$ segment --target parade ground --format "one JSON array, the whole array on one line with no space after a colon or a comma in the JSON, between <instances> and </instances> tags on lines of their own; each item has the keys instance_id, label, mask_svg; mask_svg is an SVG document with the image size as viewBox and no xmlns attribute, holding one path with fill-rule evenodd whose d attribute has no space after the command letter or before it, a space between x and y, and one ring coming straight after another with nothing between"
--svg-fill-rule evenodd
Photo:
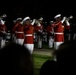
<instances>
[{"instance_id":1,"label":"parade ground","mask_svg":"<svg viewBox=\"0 0 76 75\"><path fill-rule=\"evenodd\" d=\"M39 72L42 65L48 60L54 59L53 58L53 54L52 56L53 49L46 49L42 48L42 49L35 48L33 53L34 59L34 69L35 73L34 71L35 75L39 75Z\"/></svg>"},{"instance_id":2,"label":"parade ground","mask_svg":"<svg viewBox=\"0 0 76 75\"><path fill-rule=\"evenodd\" d=\"M52 49L39 49L35 48L34 50L34 54L43 55L52 56Z\"/></svg>"}]
</instances>

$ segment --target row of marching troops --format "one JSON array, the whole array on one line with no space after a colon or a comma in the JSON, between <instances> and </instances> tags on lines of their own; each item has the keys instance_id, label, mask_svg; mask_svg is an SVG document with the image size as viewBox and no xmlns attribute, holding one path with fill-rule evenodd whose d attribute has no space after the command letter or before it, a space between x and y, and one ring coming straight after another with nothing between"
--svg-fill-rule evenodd
<instances>
[{"instance_id":1,"label":"row of marching troops","mask_svg":"<svg viewBox=\"0 0 76 75\"><path fill-rule=\"evenodd\" d=\"M49 48L52 48L54 45L54 49L57 50L60 45L61 44L65 41L64 38L64 33L65 29L70 30L70 25L69 20L73 18L73 16L68 17L64 17L62 18L61 14L56 14L58 15L54 16L55 21L50 21L50 25L49 25L45 28L43 24L43 19L41 16L39 19L35 19L31 20L32 19L28 16L23 19L22 18L18 18L15 20L14 21L14 25L12 29L12 41L18 44L23 45L29 50L31 54L32 54L32 53L34 49L34 39L37 39L38 47L38 48L42 48L42 39L45 31L46 33L47 31L48 38ZM5 45L5 36L7 35L7 31L8 31L6 27L5 23L2 19L1 17L0 22L0 48L3 48ZM3 16L3 18L7 16L3 15L2 18ZM37 37L35 35L36 33Z\"/></svg>"}]
</instances>

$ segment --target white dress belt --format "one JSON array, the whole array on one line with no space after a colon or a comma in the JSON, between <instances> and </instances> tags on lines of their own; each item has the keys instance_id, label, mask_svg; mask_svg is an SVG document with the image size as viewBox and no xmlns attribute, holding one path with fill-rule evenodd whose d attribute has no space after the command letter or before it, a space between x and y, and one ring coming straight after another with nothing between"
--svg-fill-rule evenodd
<instances>
[{"instance_id":1,"label":"white dress belt","mask_svg":"<svg viewBox=\"0 0 76 75\"><path fill-rule=\"evenodd\" d=\"M15 32L18 33L25 33L23 32Z\"/></svg>"},{"instance_id":2,"label":"white dress belt","mask_svg":"<svg viewBox=\"0 0 76 75\"><path fill-rule=\"evenodd\" d=\"M56 34L65 34L63 33L53 33Z\"/></svg>"},{"instance_id":3,"label":"white dress belt","mask_svg":"<svg viewBox=\"0 0 76 75\"><path fill-rule=\"evenodd\" d=\"M34 36L31 34L27 34L24 36Z\"/></svg>"}]
</instances>

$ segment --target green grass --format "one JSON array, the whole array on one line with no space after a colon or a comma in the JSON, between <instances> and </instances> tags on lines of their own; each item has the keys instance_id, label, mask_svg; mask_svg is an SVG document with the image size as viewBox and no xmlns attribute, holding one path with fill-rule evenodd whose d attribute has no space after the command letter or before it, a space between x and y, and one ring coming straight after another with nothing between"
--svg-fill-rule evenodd
<instances>
[{"instance_id":1,"label":"green grass","mask_svg":"<svg viewBox=\"0 0 76 75\"><path fill-rule=\"evenodd\" d=\"M53 58L51 57L46 55L42 55L34 54L34 64L36 65L34 65L36 69L40 69L41 66L45 61L50 60Z\"/></svg>"},{"instance_id":2,"label":"green grass","mask_svg":"<svg viewBox=\"0 0 76 75\"><path fill-rule=\"evenodd\" d=\"M42 55L34 54L34 67L35 75L39 75L39 71L44 62L47 62L45 61L50 60L54 58L50 56Z\"/></svg>"}]
</instances>

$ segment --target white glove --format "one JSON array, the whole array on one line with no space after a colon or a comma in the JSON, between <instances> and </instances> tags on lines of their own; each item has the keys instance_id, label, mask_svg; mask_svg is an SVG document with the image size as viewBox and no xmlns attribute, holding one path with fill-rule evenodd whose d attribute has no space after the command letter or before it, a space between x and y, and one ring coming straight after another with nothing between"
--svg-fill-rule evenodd
<instances>
[{"instance_id":1,"label":"white glove","mask_svg":"<svg viewBox=\"0 0 76 75\"><path fill-rule=\"evenodd\" d=\"M36 23L36 18L35 20L34 18L31 24L34 25L35 21Z\"/></svg>"},{"instance_id":2,"label":"white glove","mask_svg":"<svg viewBox=\"0 0 76 75\"><path fill-rule=\"evenodd\" d=\"M39 24L38 22L37 26L41 26L40 22Z\"/></svg>"},{"instance_id":3,"label":"white glove","mask_svg":"<svg viewBox=\"0 0 76 75\"><path fill-rule=\"evenodd\" d=\"M6 23L2 20L0 20L2 25L4 25Z\"/></svg>"},{"instance_id":4,"label":"white glove","mask_svg":"<svg viewBox=\"0 0 76 75\"><path fill-rule=\"evenodd\" d=\"M37 19L36 22L37 26L41 26L41 25Z\"/></svg>"},{"instance_id":5,"label":"white glove","mask_svg":"<svg viewBox=\"0 0 76 75\"><path fill-rule=\"evenodd\" d=\"M23 25L23 22L20 22L21 25Z\"/></svg>"},{"instance_id":6,"label":"white glove","mask_svg":"<svg viewBox=\"0 0 76 75\"><path fill-rule=\"evenodd\" d=\"M70 26L69 19L70 18L66 18L66 20L65 21L67 26Z\"/></svg>"},{"instance_id":7,"label":"white glove","mask_svg":"<svg viewBox=\"0 0 76 75\"><path fill-rule=\"evenodd\" d=\"M65 18L67 17L63 17L63 20L67 19Z\"/></svg>"},{"instance_id":8,"label":"white glove","mask_svg":"<svg viewBox=\"0 0 76 75\"><path fill-rule=\"evenodd\" d=\"M66 19L66 17L63 17L62 22L61 20L62 24Z\"/></svg>"},{"instance_id":9,"label":"white glove","mask_svg":"<svg viewBox=\"0 0 76 75\"><path fill-rule=\"evenodd\" d=\"M69 18L72 19L73 18L72 14Z\"/></svg>"}]
</instances>

